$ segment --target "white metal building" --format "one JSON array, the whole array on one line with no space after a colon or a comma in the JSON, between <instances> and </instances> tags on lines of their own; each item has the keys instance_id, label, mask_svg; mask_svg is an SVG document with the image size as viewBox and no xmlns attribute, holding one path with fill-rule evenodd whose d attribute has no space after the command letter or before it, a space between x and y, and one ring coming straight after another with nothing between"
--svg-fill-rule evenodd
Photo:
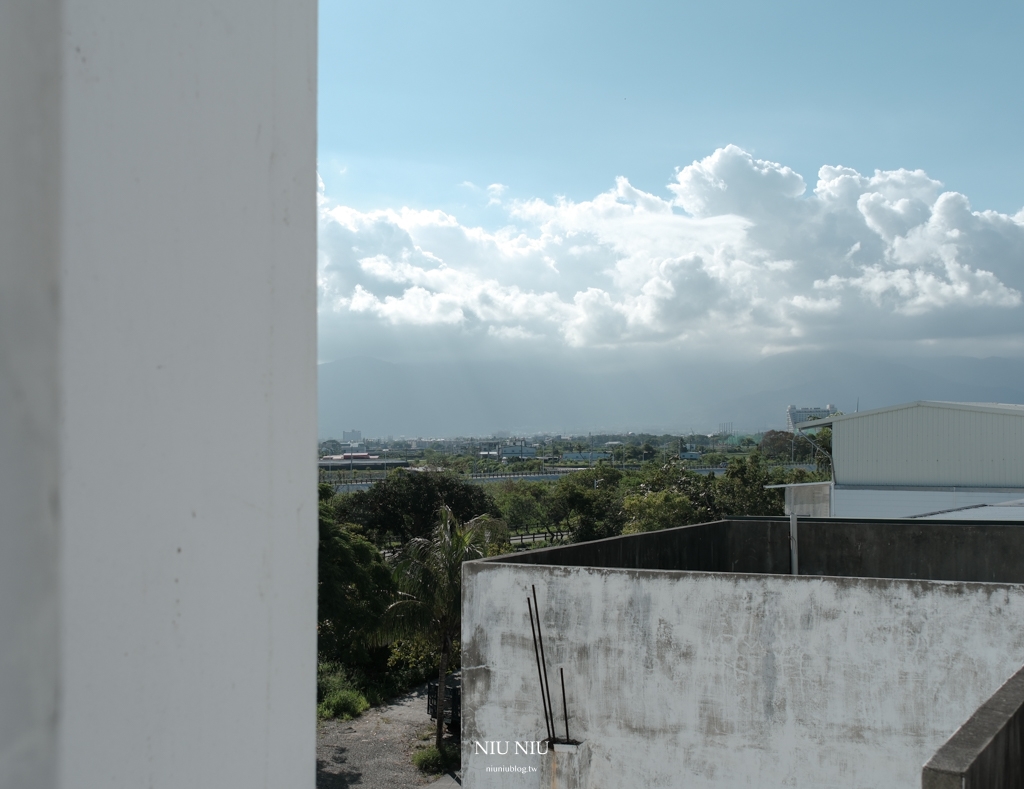
<instances>
[{"instance_id":1,"label":"white metal building","mask_svg":"<svg viewBox=\"0 0 1024 789\"><path fill-rule=\"evenodd\" d=\"M853 414L837 415L796 425L802 431L829 426L832 430L833 479L830 513L833 517L908 517L1018 499L1024 496L1024 405L920 401Z\"/></svg>"}]
</instances>

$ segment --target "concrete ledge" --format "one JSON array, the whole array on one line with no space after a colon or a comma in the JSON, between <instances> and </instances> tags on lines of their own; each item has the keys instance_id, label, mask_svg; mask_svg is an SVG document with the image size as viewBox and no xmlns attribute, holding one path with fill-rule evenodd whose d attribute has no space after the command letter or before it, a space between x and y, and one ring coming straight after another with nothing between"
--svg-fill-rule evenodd
<instances>
[{"instance_id":1,"label":"concrete ledge","mask_svg":"<svg viewBox=\"0 0 1024 789\"><path fill-rule=\"evenodd\" d=\"M588 742L580 743L554 743L550 748L546 758L542 763L541 772L541 786L553 789L583 789L590 786L590 770L591 752Z\"/></svg>"},{"instance_id":2,"label":"concrete ledge","mask_svg":"<svg viewBox=\"0 0 1024 789\"><path fill-rule=\"evenodd\" d=\"M961 726L924 766L922 773L922 789L1007 789L1024 785L1024 668L1012 677Z\"/></svg>"}]
</instances>

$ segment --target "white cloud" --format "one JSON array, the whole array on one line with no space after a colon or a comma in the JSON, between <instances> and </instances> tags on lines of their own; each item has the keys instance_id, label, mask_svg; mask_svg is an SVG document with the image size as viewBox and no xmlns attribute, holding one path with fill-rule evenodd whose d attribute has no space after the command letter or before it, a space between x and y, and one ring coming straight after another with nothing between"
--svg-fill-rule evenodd
<instances>
[{"instance_id":1,"label":"white cloud","mask_svg":"<svg viewBox=\"0 0 1024 789\"><path fill-rule=\"evenodd\" d=\"M487 186L487 191L489 198L487 205L500 205L502 196L508 187L505 185L499 183L495 183Z\"/></svg>"},{"instance_id":2,"label":"white cloud","mask_svg":"<svg viewBox=\"0 0 1024 789\"><path fill-rule=\"evenodd\" d=\"M321 193L319 300L325 314L370 316L388 326L443 326L463 337L515 343L547 338L568 347L614 347L665 344L693 347L719 344L754 352L776 351L870 338L914 341L946 336L1020 334L1024 279L1024 210L1015 216L972 210L965 196L946 190L922 171L879 171L867 176L845 167L823 166L810 194L802 177L789 168L729 146L678 171L665 196L642 192L621 176L610 190L585 201L505 200L506 186L494 183L486 188L487 202L505 212L507 225L498 229L465 226L445 211L395 208L364 212L332 203Z\"/></svg>"}]
</instances>

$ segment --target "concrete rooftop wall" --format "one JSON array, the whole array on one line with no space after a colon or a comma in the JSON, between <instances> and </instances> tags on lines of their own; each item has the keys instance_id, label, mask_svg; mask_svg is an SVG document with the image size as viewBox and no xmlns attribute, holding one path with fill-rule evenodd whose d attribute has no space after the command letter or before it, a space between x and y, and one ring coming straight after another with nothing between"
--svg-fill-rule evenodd
<instances>
[{"instance_id":1,"label":"concrete rooftop wall","mask_svg":"<svg viewBox=\"0 0 1024 789\"><path fill-rule=\"evenodd\" d=\"M463 609L463 760L465 788L541 786L545 756L474 754L474 741L539 741L545 736L526 598L532 584L537 588L551 679L566 669L570 736L585 741L590 761L582 760L581 786L614 789L625 786L668 787L806 786L919 787L922 766L938 748L1024 661L1024 587L1013 585L634 570L478 562L465 565ZM512 765L539 772L516 773L488 772L487 767ZM561 703L555 719L562 728Z\"/></svg>"},{"instance_id":2,"label":"concrete rooftop wall","mask_svg":"<svg viewBox=\"0 0 1024 789\"><path fill-rule=\"evenodd\" d=\"M972 581L1024 584L1024 531L1014 524L931 520L845 520L825 519L799 519L799 574L879 578ZM750 573L792 573L788 518L739 518L525 552L489 560L507 563L590 567Z\"/></svg>"}]
</instances>

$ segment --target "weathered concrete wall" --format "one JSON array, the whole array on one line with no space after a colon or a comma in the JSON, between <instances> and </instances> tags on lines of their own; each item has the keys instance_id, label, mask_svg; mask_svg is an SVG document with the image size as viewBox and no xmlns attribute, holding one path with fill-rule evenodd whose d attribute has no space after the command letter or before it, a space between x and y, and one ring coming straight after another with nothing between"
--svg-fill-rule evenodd
<instances>
[{"instance_id":1,"label":"weathered concrete wall","mask_svg":"<svg viewBox=\"0 0 1024 789\"><path fill-rule=\"evenodd\" d=\"M846 522L827 520L801 520L799 526L800 574L863 577L992 582L1024 584L1024 529L1013 523L954 522L911 520Z\"/></svg>"},{"instance_id":2,"label":"weathered concrete wall","mask_svg":"<svg viewBox=\"0 0 1024 789\"><path fill-rule=\"evenodd\" d=\"M789 528L788 518L719 521L530 551L506 556L503 560L512 563L554 564L627 569L698 570L712 572L790 573Z\"/></svg>"},{"instance_id":3,"label":"weathered concrete wall","mask_svg":"<svg viewBox=\"0 0 1024 789\"><path fill-rule=\"evenodd\" d=\"M474 741L535 741L545 736L526 598L532 584L537 587L551 678L564 666L567 680L570 736L588 744L588 767L580 785L595 787L680 787L791 786L918 787L922 764L1024 661L1024 587L1009 585L627 570L478 562L465 565L463 611L463 759L465 788L540 786L544 757L474 755ZM537 773L487 772L502 764L538 769Z\"/></svg>"},{"instance_id":4,"label":"weathered concrete wall","mask_svg":"<svg viewBox=\"0 0 1024 789\"><path fill-rule=\"evenodd\" d=\"M1024 669L1011 678L969 718L927 763L922 772L922 789L1016 789L1024 784Z\"/></svg>"},{"instance_id":5,"label":"weathered concrete wall","mask_svg":"<svg viewBox=\"0 0 1024 789\"><path fill-rule=\"evenodd\" d=\"M849 521L828 519L799 519L799 574L806 575L1024 583L1024 531L1017 524L928 520ZM789 521L784 518L746 518L702 524L519 553L500 558L502 562L613 568L790 574Z\"/></svg>"}]
</instances>

